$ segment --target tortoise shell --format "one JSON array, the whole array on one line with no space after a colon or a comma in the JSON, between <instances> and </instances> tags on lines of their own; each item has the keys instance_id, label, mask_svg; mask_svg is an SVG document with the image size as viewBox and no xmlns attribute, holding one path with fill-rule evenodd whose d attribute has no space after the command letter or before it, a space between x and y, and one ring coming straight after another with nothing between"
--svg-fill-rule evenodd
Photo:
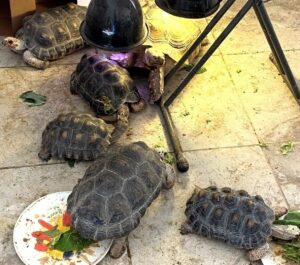
<instances>
[{"instance_id":1,"label":"tortoise shell","mask_svg":"<svg viewBox=\"0 0 300 265\"><path fill-rule=\"evenodd\" d=\"M139 98L134 88L134 83L127 70L123 68L116 63L99 54L92 55L84 55L71 77L70 88L72 94L77 94L89 102L91 106L98 115L109 115L115 113L120 107L120 106L126 102L137 102Z\"/></svg>"},{"instance_id":2,"label":"tortoise shell","mask_svg":"<svg viewBox=\"0 0 300 265\"><path fill-rule=\"evenodd\" d=\"M82 48L84 47L84 42L80 34L79 29L81 23L85 16L87 8L85 7L79 6L73 3L68 3L67 5L49 9L43 12L36 12L31 17L25 18L23 25L23 36L26 48L32 52L36 57L42 60L55 60Z\"/></svg>"},{"instance_id":3,"label":"tortoise shell","mask_svg":"<svg viewBox=\"0 0 300 265\"><path fill-rule=\"evenodd\" d=\"M187 201L185 214L187 218L187 223L195 233L211 238L222 240L238 248L251 249L262 246L266 243L268 237L271 233L271 228L274 218L274 213L264 202L261 196L250 196L245 190L235 191L229 188L218 189L215 187L206 188L195 191L191 198Z\"/></svg>"},{"instance_id":4,"label":"tortoise shell","mask_svg":"<svg viewBox=\"0 0 300 265\"><path fill-rule=\"evenodd\" d=\"M81 114L70 113L66 114L62 114L48 124L42 134L42 140L41 149L38 156L43 160L47 161L52 157L64 158L80 160L94 160L104 151L105 151L110 143L111 135L111 131L113 131L112 125L106 124L102 119L96 118L88 114Z\"/></svg>"},{"instance_id":5,"label":"tortoise shell","mask_svg":"<svg viewBox=\"0 0 300 265\"><path fill-rule=\"evenodd\" d=\"M145 214L146 209L159 194L162 187L162 182L167 173L165 165L161 160L157 152L150 148L143 142L137 142L124 146L114 145L87 169L84 176L73 189L67 201L67 212L71 215L73 225L78 232L85 238L99 240L123 237L139 225L141 217Z\"/></svg>"}]
</instances>

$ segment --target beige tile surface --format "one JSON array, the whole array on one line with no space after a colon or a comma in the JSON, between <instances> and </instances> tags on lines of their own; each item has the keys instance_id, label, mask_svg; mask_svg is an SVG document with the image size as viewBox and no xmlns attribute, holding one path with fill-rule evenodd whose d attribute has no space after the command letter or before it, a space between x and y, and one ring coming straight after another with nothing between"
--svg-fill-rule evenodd
<instances>
[{"instance_id":1,"label":"beige tile surface","mask_svg":"<svg viewBox=\"0 0 300 265\"><path fill-rule=\"evenodd\" d=\"M258 53L256 52L270 51L268 43L261 28L258 20L253 9L251 9L230 34L221 46L220 49L223 54ZM300 49L299 39L300 41L299 22L298 18L300 14L300 10L297 8L296 0L291 0L283 3L279 0L273 0L266 3L265 6L270 18L278 38L284 50ZM247 1L237 0L233 6L229 10L218 24L213 31L213 34L215 38L221 33L246 2Z\"/></svg>"},{"instance_id":2,"label":"beige tile surface","mask_svg":"<svg viewBox=\"0 0 300 265\"><path fill-rule=\"evenodd\" d=\"M224 59L227 67L230 72L238 94L243 104L259 139L264 142L274 142L290 140L299 141L300 137L300 112L299 106L287 86L283 81L282 77L278 73L276 67L271 63L268 57L268 53L261 54L229 55L225 55ZM234 71L238 68L241 71Z\"/></svg>"},{"instance_id":3,"label":"beige tile surface","mask_svg":"<svg viewBox=\"0 0 300 265\"><path fill-rule=\"evenodd\" d=\"M257 144L257 140L248 118L239 99L233 83L221 56L215 56L210 59L205 67L207 71L201 74L196 75L170 107L170 111L181 141L184 150L192 150L212 148Z\"/></svg>"},{"instance_id":4,"label":"beige tile surface","mask_svg":"<svg viewBox=\"0 0 300 265\"><path fill-rule=\"evenodd\" d=\"M267 146L269 147L263 149L264 152L276 178L281 187L290 208L295 210L299 209L300 205L300 195L299 191L300 181L300 171L299 167L300 161L300 143L295 143L292 151L286 155L283 155L280 149L282 143L278 144Z\"/></svg>"}]
</instances>

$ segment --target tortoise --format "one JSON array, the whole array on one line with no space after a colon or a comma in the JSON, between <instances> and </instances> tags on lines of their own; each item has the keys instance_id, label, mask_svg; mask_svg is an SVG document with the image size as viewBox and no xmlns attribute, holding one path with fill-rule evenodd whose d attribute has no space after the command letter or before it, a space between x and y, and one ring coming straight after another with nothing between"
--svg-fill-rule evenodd
<instances>
[{"instance_id":1,"label":"tortoise","mask_svg":"<svg viewBox=\"0 0 300 265\"><path fill-rule=\"evenodd\" d=\"M143 7L146 22L149 28L149 36L145 44L154 47L159 50L163 51L166 56L167 68L172 67L168 65L173 63L178 62L187 50L201 33L201 28L206 25L200 20L190 20L177 17L167 14L158 7L153 0L147 0L145 1L140 1ZM189 57L186 63L190 63L203 52L203 46L210 44L206 37L201 44Z\"/></svg>"},{"instance_id":2,"label":"tortoise","mask_svg":"<svg viewBox=\"0 0 300 265\"><path fill-rule=\"evenodd\" d=\"M127 126L127 124L124 125L121 117L114 125L105 123L102 119L94 117L89 114L83 113L67 113L65 114L61 114L55 119L48 124L42 134L42 140L41 149L38 155L40 159L47 161L52 157L80 160L95 160L101 153L105 151L109 145L117 140Z\"/></svg>"},{"instance_id":3,"label":"tortoise","mask_svg":"<svg viewBox=\"0 0 300 265\"><path fill-rule=\"evenodd\" d=\"M163 93L164 89L165 57L164 53L158 49L148 45L143 45L131 51L126 53L112 53L109 57L109 59L116 62L121 66L127 69L130 75L133 79L137 90L142 99L149 103L153 103L159 100Z\"/></svg>"},{"instance_id":4,"label":"tortoise","mask_svg":"<svg viewBox=\"0 0 300 265\"><path fill-rule=\"evenodd\" d=\"M107 153L102 155L87 169L83 178L79 180L67 200L67 212L71 217L72 225L79 233L84 238L100 241L106 239L115 239L109 254L115 258L120 257L125 249L125 240L129 233L138 226L146 210L159 194L162 188L170 189L174 185L175 177L171 165L164 163L154 149L149 148L144 142L139 141L126 145L114 145L109 148Z\"/></svg>"},{"instance_id":5,"label":"tortoise","mask_svg":"<svg viewBox=\"0 0 300 265\"><path fill-rule=\"evenodd\" d=\"M16 34L16 38L12 37L8 37L3 40L3 45L9 48L13 51L17 53L23 54L23 60L28 64L39 69L44 69L49 66L49 62L63 57L84 47L84 42L80 34L79 29L81 23L85 16L87 8L73 3L65 4L67 5L51 8L43 12L36 12L32 15L24 18L22 27Z\"/></svg>"},{"instance_id":6,"label":"tortoise","mask_svg":"<svg viewBox=\"0 0 300 265\"><path fill-rule=\"evenodd\" d=\"M135 53L122 53L109 55L101 54L87 54L83 55L73 74L72 72L70 83L70 90L72 94L77 94L89 102L96 114L104 119L107 115L112 116L120 111L129 107L131 111L136 112L140 111L144 109L147 96L143 96L138 89L143 82L144 78L142 68L147 71L146 75L150 77L149 85L145 86L150 90L149 96L152 100L156 100L162 95L163 81L163 74L162 70L155 70L163 68L164 60L153 52L145 52L145 62ZM131 76L129 71L125 68L131 69ZM146 69L147 67L152 69Z\"/></svg>"},{"instance_id":7,"label":"tortoise","mask_svg":"<svg viewBox=\"0 0 300 265\"><path fill-rule=\"evenodd\" d=\"M276 231L280 231L280 226L272 225L276 215L277 218L286 213L287 209L282 207L278 207L275 212L265 204L263 199L260 195L250 196L245 190L239 190L235 191L228 187L219 189L213 185L205 189L196 188L186 204L185 214L187 219L182 225L180 230L182 234L193 233L207 237L221 240L237 248L249 250L248 255L249 259L253 261L261 259L265 255L269 248L267 241L268 237ZM277 232L276 237L284 239Z\"/></svg>"}]
</instances>

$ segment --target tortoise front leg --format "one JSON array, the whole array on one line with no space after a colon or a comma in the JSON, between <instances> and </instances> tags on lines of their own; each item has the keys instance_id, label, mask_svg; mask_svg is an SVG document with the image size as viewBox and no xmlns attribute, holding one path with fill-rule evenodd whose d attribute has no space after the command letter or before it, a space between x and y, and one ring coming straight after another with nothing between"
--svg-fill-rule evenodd
<instances>
[{"instance_id":1,"label":"tortoise front leg","mask_svg":"<svg viewBox=\"0 0 300 265\"><path fill-rule=\"evenodd\" d=\"M168 164L166 164L166 170L167 174L163 177L165 177L163 183L163 188L166 189L170 189L174 186L175 182L176 174L174 169L172 165Z\"/></svg>"},{"instance_id":2,"label":"tortoise front leg","mask_svg":"<svg viewBox=\"0 0 300 265\"><path fill-rule=\"evenodd\" d=\"M48 67L49 66L49 62L48 61L44 61L37 58L30 52L32 51L26 50L23 55L23 60L29 65L34 67L38 69L44 69Z\"/></svg>"},{"instance_id":3,"label":"tortoise front leg","mask_svg":"<svg viewBox=\"0 0 300 265\"><path fill-rule=\"evenodd\" d=\"M116 239L113 242L109 252L110 257L114 258L116 259L121 257L125 251L126 249L126 241L127 237L124 237Z\"/></svg>"},{"instance_id":4,"label":"tortoise front leg","mask_svg":"<svg viewBox=\"0 0 300 265\"><path fill-rule=\"evenodd\" d=\"M259 260L263 257L268 253L270 248L268 243L267 243L262 246L249 251L247 255L250 261L255 261Z\"/></svg>"},{"instance_id":5,"label":"tortoise front leg","mask_svg":"<svg viewBox=\"0 0 300 265\"><path fill-rule=\"evenodd\" d=\"M186 222L182 224L180 228L180 233L183 235L191 233L194 233L192 227Z\"/></svg>"}]
</instances>

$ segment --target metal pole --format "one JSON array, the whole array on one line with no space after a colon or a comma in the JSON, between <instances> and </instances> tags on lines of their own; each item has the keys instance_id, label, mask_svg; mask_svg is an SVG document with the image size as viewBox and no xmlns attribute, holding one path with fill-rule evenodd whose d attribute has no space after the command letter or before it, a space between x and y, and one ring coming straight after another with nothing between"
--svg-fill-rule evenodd
<instances>
[{"instance_id":1,"label":"metal pole","mask_svg":"<svg viewBox=\"0 0 300 265\"><path fill-rule=\"evenodd\" d=\"M184 54L182 57L173 67L166 75L164 80L165 84L167 84L169 80L173 77L176 72L185 62L188 58L195 50L201 43L210 32L220 20L229 9L236 0L228 0L222 7L219 11L212 19L208 24L204 30L195 41Z\"/></svg>"},{"instance_id":2,"label":"metal pole","mask_svg":"<svg viewBox=\"0 0 300 265\"><path fill-rule=\"evenodd\" d=\"M266 37L276 61L277 65L276 65L279 71L283 76L291 91L299 103L300 97L300 90L298 85L288 63L281 46L276 34L269 17L264 5L261 0L257 0L253 6L254 10Z\"/></svg>"},{"instance_id":3,"label":"metal pole","mask_svg":"<svg viewBox=\"0 0 300 265\"><path fill-rule=\"evenodd\" d=\"M247 13L254 4L254 0L248 0L247 2L233 19L215 41L207 51L198 61L195 65L187 75L172 92L170 95L168 95L166 99L164 97L162 100L162 104L163 104L167 107L171 105L175 98L176 98L189 82L206 62L221 44L241 20Z\"/></svg>"}]
</instances>

